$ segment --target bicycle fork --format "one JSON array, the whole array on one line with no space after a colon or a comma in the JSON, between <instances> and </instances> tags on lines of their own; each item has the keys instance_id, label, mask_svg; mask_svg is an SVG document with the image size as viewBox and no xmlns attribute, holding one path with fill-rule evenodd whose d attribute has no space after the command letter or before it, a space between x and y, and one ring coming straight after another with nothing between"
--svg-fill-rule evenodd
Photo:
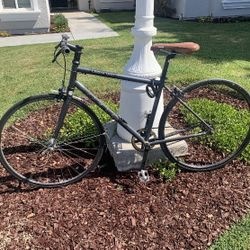
<instances>
[{"instance_id":1,"label":"bicycle fork","mask_svg":"<svg viewBox=\"0 0 250 250\"><path fill-rule=\"evenodd\" d=\"M55 148L58 136L59 136L60 131L62 127L68 110L70 103L72 99L73 93L73 91L69 91L67 95L66 94L66 98L63 103L59 116L56 126L53 136L50 140L49 144L49 148L53 150Z\"/></svg>"}]
</instances>

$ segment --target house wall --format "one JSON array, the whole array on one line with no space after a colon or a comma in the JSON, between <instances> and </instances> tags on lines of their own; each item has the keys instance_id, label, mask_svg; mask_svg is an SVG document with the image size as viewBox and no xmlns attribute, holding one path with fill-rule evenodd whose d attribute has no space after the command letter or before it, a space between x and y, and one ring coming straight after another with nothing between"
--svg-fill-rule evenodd
<instances>
[{"instance_id":1,"label":"house wall","mask_svg":"<svg viewBox=\"0 0 250 250\"><path fill-rule=\"evenodd\" d=\"M250 0L171 0L171 8L176 9L176 14L173 15L173 17L178 18L188 19L192 19L203 16L223 17L228 16L245 16L250 15Z\"/></svg>"},{"instance_id":2,"label":"house wall","mask_svg":"<svg viewBox=\"0 0 250 250\"><path fill-rule=\"evenodd\" d=\"M91 0L91 8L95 9L98 13L99 12L102 10L130 10L134 9L134 0ZM88 11L89 11L89 5L88 0L78 0L78 6L79 10Z\"/></svg>"},{"instance_id":3,"label":"house wall","mask_svg":"<svg viewBox=\"0 0 250 250\"><path fill-rule=\"evenodd\" d=\"M219 0L215 0L213 1L212 10L212 15L216 17L219 16L245 16L250 15L250 0Z\"/></svg>"},{"instance_id":4,"label":"house wall","mask_svg":"<svg viewBox=\"0 0 250 250\"><path fill-rule=\"evenodd\" d=\"M31 0L32 4L32 9L4 9L0 0L0 31L6 31L12 34L21 34L33 32L43 33L49 31L50 23L50 12L48 0Z\"/></svg>"},{"instance_id":5,"label":"house wall","mask_svg":"<svg viewBox=\"0 0 250 250\"><path fill-rule=\"evenodd\" d=\"M78 9L84 11L89 11L89 4L88 0L77 0L78 4Z\"/></svg>"},{"instance_id":6,"label":"house wall","mask_svg":"<svg viewBox=\"0 0 250 250\"><path fill-rule=\"evenodd\" d=\"M173 17L181 19L190 18L200 16L207 16L209 15L210 3L211 0L171 0L171 7L174 9L176 9L176 13Z\"/></svg>"}]
</instances>

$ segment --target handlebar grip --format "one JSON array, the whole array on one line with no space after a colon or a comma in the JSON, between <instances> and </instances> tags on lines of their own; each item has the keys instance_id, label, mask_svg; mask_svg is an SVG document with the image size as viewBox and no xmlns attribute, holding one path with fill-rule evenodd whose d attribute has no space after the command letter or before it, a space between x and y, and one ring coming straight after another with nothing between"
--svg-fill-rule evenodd
<instances>
[{"instance_id":1,"label":"handlebar grip","mask_svg":"<svg viewBox=\"0 0 250 250\"><path fill-rule=\"evenodd\" d=\"M63 45L61 49L63 53L68 54L69 54L71 50L70 49L68 46L64 45L64 47Z\"/></svg>"},{"instance_id":2,"label":"handlebar grip","mask_svg":"<svg viewBox=\"0 0 250 250\"><path fill-rule=\"evenodd\" d=\"M61 53L65 54L69 54L72 50L74 52L81 51L83 49L82 47L77 45L73 45L68 43L68 39L70 38L68 35L64 34L63 36L62 34L62 39L59 44L55 46L55 52L56 54L54 54L54 58L53 58L52 62L55 62L57 58ZM56 52L59 47L60 47L60 50L56 53Z\"/></svg>"}]
</instances>

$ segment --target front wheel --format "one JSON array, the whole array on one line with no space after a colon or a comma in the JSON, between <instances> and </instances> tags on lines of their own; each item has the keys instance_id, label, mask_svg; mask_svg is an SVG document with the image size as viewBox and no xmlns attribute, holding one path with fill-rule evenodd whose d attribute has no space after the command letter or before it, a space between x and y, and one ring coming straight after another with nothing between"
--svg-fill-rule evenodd
<instances>
[{"instance_id":1,"label":"front wheel","mask_svg":"<svg viewBox=\"0 0 250 250\"><path fill-rule=\"evenodd\" d=\"M20 180L41 187L59 187L76 182L86 175L96 167L103 153L105 142L103 128L95 114L82 102L76 99L72 99L62 127L60 130L58 138L54 139L54 132L65 98L58 95L50 94L30 97L13 106L3 117L0 122L0 160L7 171Z\"/></svg>"},{"instance_id":2,"label":"front wheel","mask_svg":"<svg viewBox=\"0 0 250 250\"><path fill-rule=\"evenodd\" d=\"M183 169L195 171L203 171L210 170L222 167L234 159L247 147L246 152L245 150L240 158L250 164L250 147L248 145L250 138L250 96L242 87L230 81L217 79L213 79L195 83L182 90L179 97L175 97L170 101L165 110L160 121L159 130L159 139L171 139L181 137L184 139L177 142L173 141L161 144L161 148L168 158L179 165ZM182 151L177 148L181 145Z\"/></svg>"}]
</instances>

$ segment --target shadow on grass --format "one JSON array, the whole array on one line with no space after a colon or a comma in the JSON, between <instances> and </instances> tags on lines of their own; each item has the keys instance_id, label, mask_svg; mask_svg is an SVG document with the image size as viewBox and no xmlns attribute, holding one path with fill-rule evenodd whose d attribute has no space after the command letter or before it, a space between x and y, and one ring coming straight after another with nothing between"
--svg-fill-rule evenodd
<instances>
[{"instance_id":1,"label":"shadow on grass","mask_svg":"<svg viewBox=\"0 0 250 250\"><path fill-rule=\"evenodd\" d=\"M128 57L131 52L133 49L133 45L127 45L123 46L117 47L116 48L108 46L107 47L103 47L101 50L98 48L93 48L91 49L91 53L96 54L101 57L105 56L110 58L114 57L114 60L119 59L119 54L123 53L122 54L121 58L126 57Z\"/></svg>"},{"instance_id":2,"label":"shadow on grass","mask_svg":"<svg viewBox=\"0 0 250 250\"><path fill-rule=\"evenodd\" d=\"M250 61L250 54L248 53L250 36L249 22L229 23L201 23L190 21L182 21L165 18L160 18L156 17L155 24L158 30L158 35L154 38L154 42L178 42L193 41L199 43L201 47L201 49L195 56L202 59L208 64L215 62L213 61L228 62L235 60L241 60ZM102 13L99 17L116 31L119 32L125 32L130 33L130 29L134 24L134 12L122 12L118 13Z\"/></svg>"},{"instance_id":3,"label":"shadow on grass","mask_svg":"<svg viewBox=\"0 0 250 250\"><path fill-rule=\"evenodd\" d=\"M135 12L136 11L124 11L120 12L113 12L101 13L97 15L98 19L99 17L107 22L115 24L124 23L131 23L132 26L134 22Z\"/></svg>"}]
</instances>

